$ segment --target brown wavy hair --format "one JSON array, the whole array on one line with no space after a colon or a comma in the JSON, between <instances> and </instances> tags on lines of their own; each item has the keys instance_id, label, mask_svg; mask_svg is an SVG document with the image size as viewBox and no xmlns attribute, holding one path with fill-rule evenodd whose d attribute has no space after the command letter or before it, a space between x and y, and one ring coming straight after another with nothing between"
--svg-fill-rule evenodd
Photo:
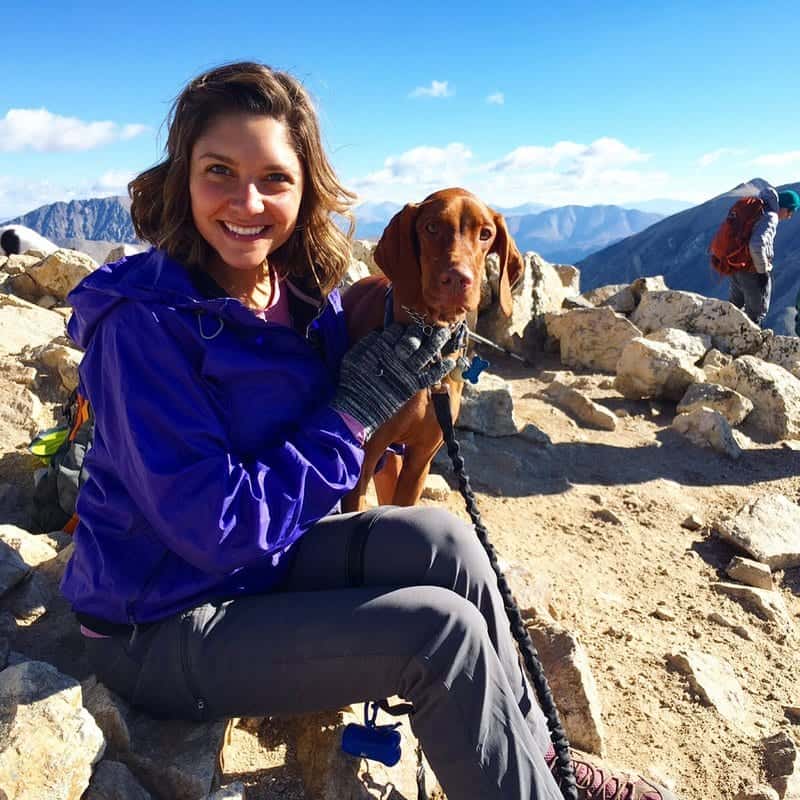
<instances>
[{"instance_id":1,"label":"brown wavy hair","mask_svg":"<svg viewBox=\"0 0 800 800\"><path fill-rule=\"evenodd\" d=\"M196 141L221 114L246 113L268 116L284 123L303 170L304 185L296 227L289 239L270 256L270 261L281 276L293 275L307 284L310 277L323 293L327 293L339 283L348 266L353 228L351 208L356 196L341 185L324 151L317 116L310 97L300 82L291 75L254 62L238 62L219 66L193 79L175 100L167 117L168 135L164 160L133 179L128 186L133 224L138 236L187 266L204 268L214 252L197 230L193 222L189 189L189 173L192 150ZM348 234L343 233L331 217L337 213L349 221Z\"/></svg>"}]
</instances>

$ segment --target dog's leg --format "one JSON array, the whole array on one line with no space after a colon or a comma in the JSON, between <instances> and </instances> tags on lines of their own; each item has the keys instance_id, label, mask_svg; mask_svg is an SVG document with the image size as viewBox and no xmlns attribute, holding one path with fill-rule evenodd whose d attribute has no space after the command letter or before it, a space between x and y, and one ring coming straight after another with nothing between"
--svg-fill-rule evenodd
<instances>
[{"instance_id":1,"label":"dog's leg","mask_svg":"<svg viewBox=\"0 0 800 800\"><path fill-rule=\"evenodd\" d=\"M377 464L390 442L385 441L384 431L382 427L367 441L364 447L364 460L357 484L342 500L342 510L346 512L355 511L362 511L366 509L366 496L369 483L373 478Z\"/></svg>"},{"instance_id":2,"label":"dog's leg","mask_svg":"<svg viewBox=\"0 0 800 800\"><path fill-rule=\"evenodd\" d=\"M429 473L431 462L443 441L441 435L432 446L422 446L416 445L407 447L392 503L399 506L411 506L416 504L421 497L425 481Z\"/></svg>"},{"instance_id":3,"label":"dog's leg","mask_svg":"<svg viewBox=\"0 0 800 800\"><path fill-rule=\"evenodd\" d=\"M385 462L383 467L374 475L373 480L376 490L379 505L393 504L398 480L403 464L403 456L396 453L387 453Z\"/></svg>"}]
</instances>

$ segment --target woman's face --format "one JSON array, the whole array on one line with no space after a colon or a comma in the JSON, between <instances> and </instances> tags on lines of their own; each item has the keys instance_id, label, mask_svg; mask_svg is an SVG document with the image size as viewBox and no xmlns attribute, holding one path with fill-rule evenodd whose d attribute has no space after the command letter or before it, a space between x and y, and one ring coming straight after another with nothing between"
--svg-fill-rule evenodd
<instances>
[{"instance_id":1,"label":"woman's face","mask_svg":"<svg viewBox=\"0 0 800 800\"><path fill-rule=\"evenodd\" d=\"M287 241L296 225L303 189L302 165L292 146L285 123L270 117L243 113L233 113L217 117L195 143L191 155L189 188L193 220L199 233L216 253L219 260L215 267L250 270L260 267L268 256Z\"/></svg>"}]
</instances>

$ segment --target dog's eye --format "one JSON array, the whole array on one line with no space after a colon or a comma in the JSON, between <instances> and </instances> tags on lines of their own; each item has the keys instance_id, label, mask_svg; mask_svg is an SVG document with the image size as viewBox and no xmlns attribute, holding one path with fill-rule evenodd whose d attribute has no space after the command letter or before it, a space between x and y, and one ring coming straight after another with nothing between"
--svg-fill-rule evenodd
<instances>
[{"instance_id":1,"label":"dog's eye","mask_svg":"<svg viewBox=\"0 0 800 800\"><path fill-rule=\"evenodd\" d=\"M425 230L429 233L434 234L438 233L438 225L434 222L428 222L425 226Z\"/></svg>"},{"instance_id":2,"label":"dog's eye","mask_svg":"<svg viewBox=\"0 0 800 800\"><path fill-rule=\"evenodd\" d=\"M480 240L484 241L488 240L492 237L494 232L491 228L487 227L481 228L479 236Z\"/></svg>"}]
</instances>

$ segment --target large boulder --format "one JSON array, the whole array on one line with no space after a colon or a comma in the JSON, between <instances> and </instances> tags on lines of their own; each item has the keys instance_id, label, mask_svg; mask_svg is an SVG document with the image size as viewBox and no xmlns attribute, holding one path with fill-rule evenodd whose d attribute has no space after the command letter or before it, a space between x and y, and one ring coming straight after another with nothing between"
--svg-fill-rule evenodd
<instances>
[{"instance_id":1,"label":"large boulder","mask_svg":"<svg viewBox=\"0 0 800 800\"><path fill-rule=\"evenodd\" d=\"M705 376L702 369L694 366L694 358L684 351L675 349L668 344L639 337L631 340L624 348L616 366L617 376L614 382L615 388L624 396L631 399L663 397L676 400L682 397L690 384L704 380Z\"/></svg>"},{"instance_id":2,"label":"large boulder","mask_svg":"<svg viewBox=\"0 0 800 800\"><path fill-rule=\"evenodd\" d=\"M51 665L36 661L24 661L0 671L0 716L4 721L0 734L0 784L5 796L19 800L79 800L89 784L93 766L103 755L105 748L103 735L91 716L83 706L80 684L73 678L61 673Z\"/></svg>"},{"instance_id":3,"label":"large boulder","mask_svg":"<svg viewBox=\"0 0 800 800\"><path fill-rule=\"evenodd\" d=\"M754 353L761 347L765 334L739 309L725 301L704 297L696 293L673 290L660 291L649 291L643 294L638 306L631 316L631 321L646 334L664 328L679 328L689 332L710 335L713 346L735 356Z\"/></svg>"},{"instance_id":4,"label":"large boulder","mask_svg":"<svg viewBox=\"0 0 800 800\"><path fill-rule=\"evenodd\" d=\"M563 364L572 367L597 369L610 373L614 373L623 350L631 340L641 335L641 331L622 315L616 314L611 308L596 308L592 309L574 309L562 314L547 314L545 318L548 334L559 341L561 360Z\"/></svg>"},{"instance_id":5,"label":"large boulder","mask_svg":"<svg viewBox=\"0 0 800 800\"><path fill-rule=\"evenodd\" d=\"M754 407L749 417L749 421L764 434L777 440L800 438L800 380L778 365L765 362L753 356L743 356L733 360L730 364L716 371L717 382L733 389L746 397L752 402Z\"/></svg>"}]
</instances>

